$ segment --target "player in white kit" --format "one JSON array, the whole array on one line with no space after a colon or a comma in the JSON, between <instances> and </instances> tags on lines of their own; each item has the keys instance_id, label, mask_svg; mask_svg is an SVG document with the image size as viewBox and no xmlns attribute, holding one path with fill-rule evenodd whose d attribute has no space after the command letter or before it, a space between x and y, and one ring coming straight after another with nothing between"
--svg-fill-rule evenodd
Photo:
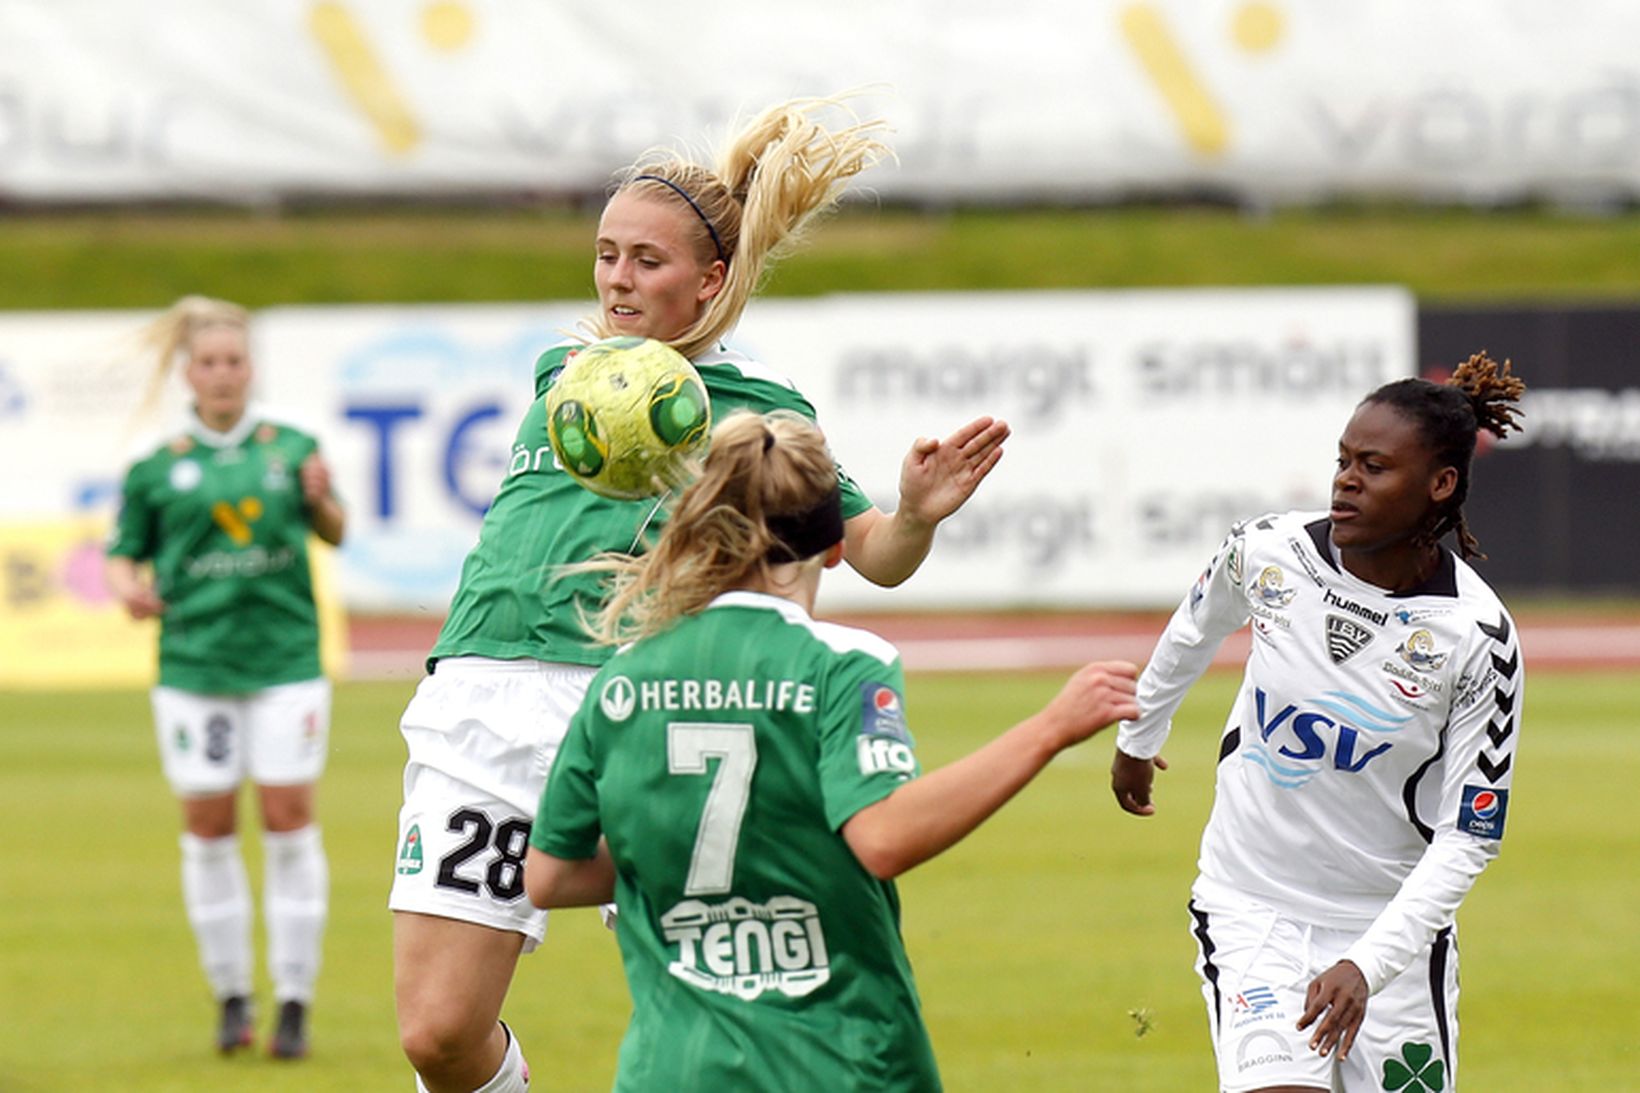
<instances>
[{"instance_id":1,"label":"player in white kit","mask_svg":"<svg viewBox=\"0 0 1640 1093\"><path fill-rule=\"evenodd\" d=\"M1384 385L1361 402L1341 436L1330 512L1272 515L1235 527L1171 619L1139 683L1140 718L1119 728L1111 785L1122 809L1152 815L1151 787L1174 711L1226 636L1251 622L1254 639L1243 681L1221 738L1214 805L1205 831L1189 910L1223 1091L1452 1089L1456 1068L1457 907L1501 845L1521 715L1523 673L1515 626L1499 599L1466 561L1479 552L1462 514L1479 429L1501 436L1514 424L1522 381L1479 354L1443 385L1416 378ZM1448 532L1456 536L1456 552L1440 545Z\"/></svg>"}]
</instances>

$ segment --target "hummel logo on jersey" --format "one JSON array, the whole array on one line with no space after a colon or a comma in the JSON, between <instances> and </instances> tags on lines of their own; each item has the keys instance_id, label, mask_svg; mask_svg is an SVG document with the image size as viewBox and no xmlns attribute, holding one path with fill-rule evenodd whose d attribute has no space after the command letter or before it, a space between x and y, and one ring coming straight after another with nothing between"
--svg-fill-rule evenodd
<instances>
[{"instance_id":1,"label":"hummel logo on jersey","mask_svg":"<svg viewBox=\"0 0 1640 1093\"><path fill-rule=\"evenodd\" d=\"M1382 626L1387 624L1389 617L1387 613L1374 610L1364 605L1336 594L1332 589L1328 588L1323 593L1324 602L1345 612Z\"/></svg>"},{"instance_id":2,"label":"hummel logo on jersey","mask_svg":"<svg viewBox=\"0 0 1640 1093\"><path fill-rule=\"evenodd\" d=\"M1325 620L1327 646L1330 658L1336 664L1341 664L1363 648L1372 641L1374 634L1371 629L1345 617L1329 614Z\"/></svg>"}]
</instances>

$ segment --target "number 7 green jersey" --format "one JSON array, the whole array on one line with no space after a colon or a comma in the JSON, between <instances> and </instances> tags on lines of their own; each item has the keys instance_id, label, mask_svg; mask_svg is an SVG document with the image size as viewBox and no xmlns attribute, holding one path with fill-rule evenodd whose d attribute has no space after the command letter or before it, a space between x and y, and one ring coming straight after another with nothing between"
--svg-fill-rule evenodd
<instances>
[{"instance_id":1,"label":"number 7 green jersey","mask_svg":"<svg viewBox=\"0 0 1640 1093\"><path fill-rule=\"evenodd\" d=\"M839 832L845 821L920 772L903 710L903 673L894 647L868 632L813 620L795 603L758 593L733 592L670 629L619 652L596 676L555 760L532 833L532 846L556 857L580 860L594 855L600 835L607 838L617 869L618 934L634 1009L619 1059L617 1090L676 1088L763 1090L929 1090L941 1087L900 933L898 891L863 868Z\"/></svg>"}]
</instances>

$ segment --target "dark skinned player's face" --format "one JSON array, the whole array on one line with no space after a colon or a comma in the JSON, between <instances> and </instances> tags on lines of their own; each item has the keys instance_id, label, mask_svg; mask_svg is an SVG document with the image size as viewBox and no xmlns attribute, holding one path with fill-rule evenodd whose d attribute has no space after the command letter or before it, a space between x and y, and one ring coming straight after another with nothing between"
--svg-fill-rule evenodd
<instances>
[{"instance_id":1,"label":"dark skinned player's face","mask_svg":"<svg viewBox=\"0 0 1640 1093\"><path fill-rule=\"evenodd\" d=\"M1387 403L1367 402L1358 407L1339 440L1337 470L1334 474L1330 515L1332 540L1341 552L1371 553L1407 544L1424 525L1433 507L1451 497L1458 475L1451 466L1437 466L1414 421Z\"/></svg>"}]
</instances>

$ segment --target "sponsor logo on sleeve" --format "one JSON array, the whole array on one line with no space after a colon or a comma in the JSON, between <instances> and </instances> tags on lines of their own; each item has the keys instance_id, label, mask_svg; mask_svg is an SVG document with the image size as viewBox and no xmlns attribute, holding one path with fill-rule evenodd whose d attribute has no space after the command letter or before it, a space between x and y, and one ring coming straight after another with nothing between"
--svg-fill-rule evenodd
<instances>
[{"instance_id":1,"label":"sponsor logo on sleeve","mask_svg":"<svg viewBox=\"0 0 1640 1093\"><path fill-rule=\"evenodd\" d=\"M1506 816L1509 793L1508 789L1468 785L1464 785L1457 827L1461 831L1480 838L1497 839L1502 837Z\"/></svg>"},{"instance_id":2,"label":"sponsor logo on sleeve","mask_svg":"<svg viewBox=\"0 0 1640 1093\"><path fill-rule=\"evenodd\" d=\"M861 775L871 775L890 772L907 778L916 771L916 762L900 696L891 686L876 682L863 682L861 686L861 727L857 742L857 759Z\"/></svg>"},{"instance_id":3,"label":"sponsor logo on sleeve","mask_svg":"<svg viewBox=\"0 0 1640 1093\"><path fill-rule=\"evenodd\" d=\"M1190 611L1194 612L1205 596L1206 589L1211 577L1211 567L1203 570L1194 583L1190 591L1189 598Z\"/></svg>"},{"instance_id":4,"label":"sponsor logo on sleeve","mask_svg":"<svg viewBox=\"0 0 1640 1093\"><path fill-rule=\"evenodd\" d=\"M864 682L860 687L862 709L861 735L892 737L903 742L909 743L910 737L904 714L903 703L898 693L890 685L874 682Z\"/></svg>"}]
</instances>

